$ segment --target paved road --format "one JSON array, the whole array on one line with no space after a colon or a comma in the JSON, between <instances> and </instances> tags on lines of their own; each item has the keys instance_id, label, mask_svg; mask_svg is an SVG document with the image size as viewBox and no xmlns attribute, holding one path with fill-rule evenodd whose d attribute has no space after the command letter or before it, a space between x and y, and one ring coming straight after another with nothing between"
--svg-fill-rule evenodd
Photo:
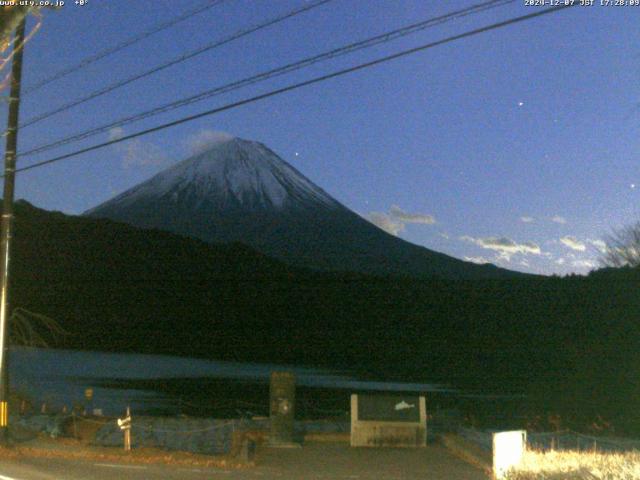
<instances>
[{"instance_id":1,"label":"paved road","mask_svg":"<svg viewBox=\"0 0 640 480\"><path fill-rule=\"evenodd\" d=\"M18 461L0 461L0 480L120 480L124 479L139 480L202 480L206 479L253 480L311 480L315 479L336 480L451 480L486 480L486 476L480 471L459 460L441 446L430 446L425 449L351 449L347 445L318 443L306 445L300 449L259 449L256 458L256 466L243 469L213 469L174 467L154 465L130 465L50 459L25 459Z\"/></svg>"}]
</instances>

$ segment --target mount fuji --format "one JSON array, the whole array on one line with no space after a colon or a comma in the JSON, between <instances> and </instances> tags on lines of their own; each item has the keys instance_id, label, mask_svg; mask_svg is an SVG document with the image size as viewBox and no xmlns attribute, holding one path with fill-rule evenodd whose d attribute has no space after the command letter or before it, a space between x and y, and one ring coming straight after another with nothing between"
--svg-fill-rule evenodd
<instances>
[{"instance_id":1,"label":"mount fuji","mask_svg":"<svg viewBox=\"0 0 640 480\"><path fill-rule=\"evenodd\" d=\"M385 232L344 206L261 143L231 137L215 142L209 149L176 164L108 201L88 211L83 215L123 222L139 227L164 230L214 243L242 242L263 253L293 265L328 271L343 271L457 279L512 277L518 274L489 265L475 265L410 243Z\"/></svg>"}]
</instances>

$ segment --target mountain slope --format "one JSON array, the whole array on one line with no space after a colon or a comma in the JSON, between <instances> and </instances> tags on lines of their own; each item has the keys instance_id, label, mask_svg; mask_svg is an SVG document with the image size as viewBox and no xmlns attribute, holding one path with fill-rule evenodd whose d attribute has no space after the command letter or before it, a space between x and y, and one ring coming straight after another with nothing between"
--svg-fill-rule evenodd
<instances>
[{"instance_id":1,"label":"mountain slope","mask_svg":"<svg viewBox=\"0 0 640 480\"><path fill-rule=\"evenodd\" d=\"M262 144L235 138L219 142L207 151L178 163L148 180L85 213L95 218L108 218L144 228L157 228L215 243L242 242L264 253L294 265L329 271L349 271L416 276L438 276L446 278L498 278L518 274L489 265L477 265L417 246L388 234L345 207Z\"/></svg>"}]
</instances>

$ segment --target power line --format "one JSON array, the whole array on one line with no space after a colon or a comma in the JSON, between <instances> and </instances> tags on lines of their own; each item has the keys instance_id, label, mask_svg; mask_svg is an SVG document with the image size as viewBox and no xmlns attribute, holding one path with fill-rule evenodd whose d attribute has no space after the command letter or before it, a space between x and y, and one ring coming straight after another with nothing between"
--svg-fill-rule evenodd
<instances>
[{"instance_id":1,"label":"power line","mask_svg":"<svg viewBox=\"0 0 640 480\"><path fill-rule=\"evenodd\" d=\"M201 13L227 0L209 0L206 4L202 5L168 21L161 23L122 42L106 49L82 60L76 64L61 70L27 88L24 94L30 94L49 84L81 69L93 63L139 42L155 34L171 27L183 21Z\"/></svg>"},{"instance_id":2,"label":"power line","mask_svg":"<svg viewBox=\"0 0 640 480\"><path fill-rule=\"evenodd\" d=\"M128 140L146 135L188 122L235 108L310 85L318 83L393 60L458 40L525 21L571 7L578 4L569 4L549 8L469 31L440 40L409 49L371 61L314 78L242 100L186 117L138 132L62 155L27 166L16 169L16 172L22 172L57 162Z\"/></svg>"},{"instance_id":3,"label":"power line","mask_svg":"<svg viewBox=\"0 0 640 480\"><path fill-rule=\"evenodd\" d=\"M30 119L20 126L22 128L28 127L52 116L70 109L81 104L104 95L133 82L147 77L175 65L195 57L201 54L268 27L300 14L308 11L335 0L316 0L316 1L290 11L267 21L237 32L192 51L179 56L144 72L127 78L95 91L82 98L72 101L61 106Z\"/></svg>"},{"instance_id":4,"label":"power line","mask_svg":"<svg viewBox=\"0 0 640 480\"><path fill-rule=\"evenodd\" d=\"M514 2L516 0L491 0L467 8L429 19L338 48L307 58L202 92L192 96L165 104L135 115L126 117L37 147L21 153L18 157L24 157L47 151L57 147L85 139L117 127L129 124L219 95L298 70L320 62L384 43L460 18L478 13Z\"/></svg>"}]
</instances>

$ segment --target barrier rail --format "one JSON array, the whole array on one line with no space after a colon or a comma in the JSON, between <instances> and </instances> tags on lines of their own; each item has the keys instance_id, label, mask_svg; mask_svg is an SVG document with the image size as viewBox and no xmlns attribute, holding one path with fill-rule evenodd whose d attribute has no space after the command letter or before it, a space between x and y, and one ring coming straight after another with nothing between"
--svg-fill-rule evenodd
<instances>
[{"instance_id":1,"label":"barrier rail","mask_svg":"<svg viewBox=\"0 0 640 480\"><path fill-rule=\"evenodd\" d=\"M538 450L568 450L614 452L626 452L640 449L640 440L610 437L603 437L588 435L569 430L565 430L557 432L527 432L527 448ZM472 442L484 450L491 451L492 447L492 431L486 430L479 430L462 427L458 429L458 434L467 440Z\"/></svg>"}]
</instances>

